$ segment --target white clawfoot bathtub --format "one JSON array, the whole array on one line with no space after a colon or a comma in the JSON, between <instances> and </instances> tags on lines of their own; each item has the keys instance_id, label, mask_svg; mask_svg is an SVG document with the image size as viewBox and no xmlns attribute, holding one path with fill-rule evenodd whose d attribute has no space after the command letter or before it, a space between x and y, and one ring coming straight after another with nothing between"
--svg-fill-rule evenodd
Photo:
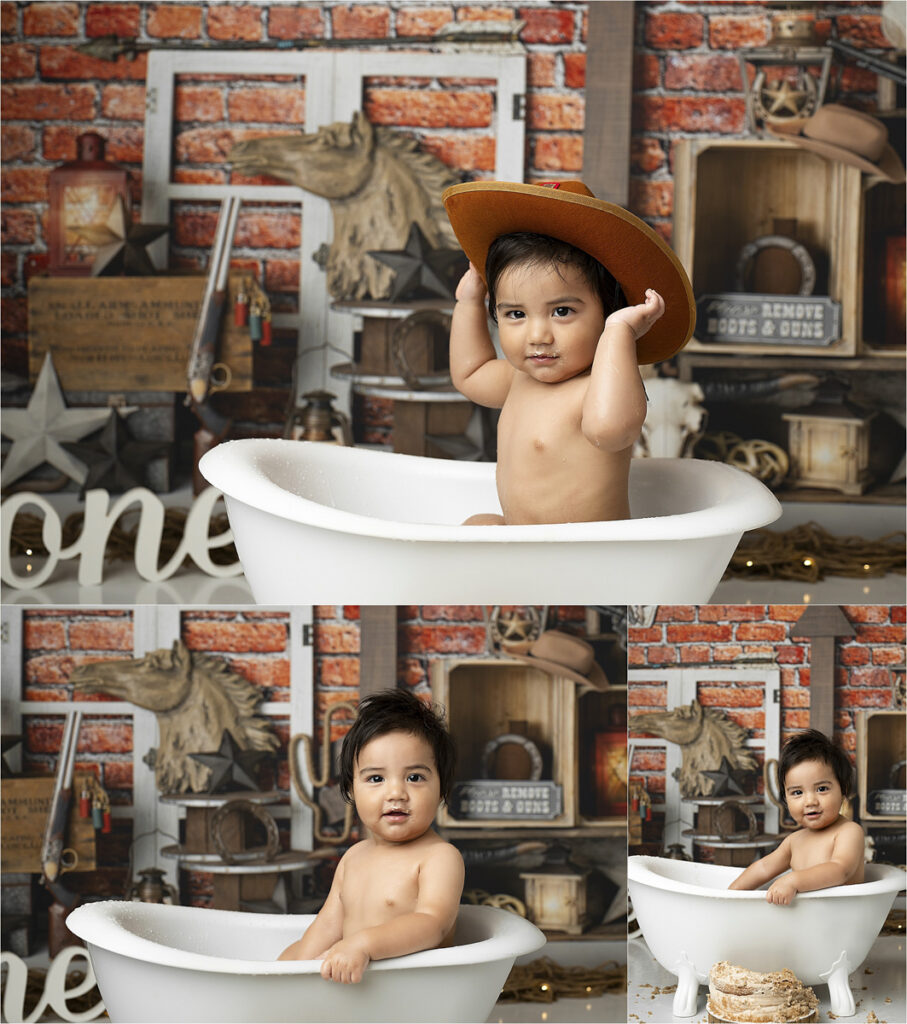
<instances>
[{"instance_id":1,"label":"white clawfoot bathtub","mask_svg":"<svg viewBox=\"0 0 907 1024\"><path fill-rule=\"evenodd\" d=\"M320 978L320 961L276 962L276 956L314 920L314 916L271 915L108 900L78 908L67 919L68 928L85 941L104 1002L112 1022L179 1022L185 1024L200 1022L481 1022L487 1019L516 957L538 950L546 941L537 927L514 914L488 907L460 906L454 946L371 963L360 985L340 985Z\"/></svg>"},{"instance_id":2,"label":"white clawfoot bathtub","mask_svg":"<svg viewBox=\"0 0 907 1024\"><path fill-rule=\"evenodd\" d=\"M853 1016L856 1008L847 976L863 963L900 889L905 886L905 872L893 866L867 864L865 883L798 894L789 906L767 904L764 890L728 891L727 886L741 873L739 868L633 855L628 860L628 888L636 918L651 953L664 968L678 977L673 1009L674 1017L691 1017L697 1013L698 986L707 982L711 966L722 959L760 973L788 968L807 986L827 982L832 1012L839 1016Z\"/></svg>"},{"instance_id":3,"label":"white clawfoot bathtub","mask_svg":"<svg viewBox=\"0 0 907 1024\"><path fill-rule=\"evenodd\" d=\"M639 459L632 462L630 480L632 520L552 525L466 527L459 524L476 512L498 511L494 464L424 458L313 442L251 439L223 443L204 455L199 469L211 484L223 492L237 550L255 600L261 604L364 603L373 604L572 603L707 603L743 532L775 521L782 509L770 491L751 476L721 463L683 459Z\"/></svg>"}]
</instances>

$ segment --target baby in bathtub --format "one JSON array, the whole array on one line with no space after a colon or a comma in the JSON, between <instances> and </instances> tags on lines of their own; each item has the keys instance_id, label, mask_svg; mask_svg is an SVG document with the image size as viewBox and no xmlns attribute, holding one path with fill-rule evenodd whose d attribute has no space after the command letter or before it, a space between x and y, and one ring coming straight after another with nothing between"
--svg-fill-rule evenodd
<instances>
[{"instance_id":1,"label":"baby in bathtub","mask_svg":"<svg viewBox=\"0 0 907 1024\"><path fill-rule=\"evenodd\" d=\"M441 800L447 799L453 780L455 749L440 713L407 690L384 690L361 700L356 721L344 739L341 754L340 785L345 799L352 801L368 836L350 848L340 860L328 897L316 918L301 937L280 954L280 960L322 959L321 976L339 983L359 983L369 962L451 944L464 880L464 865L459 851L430 828Z\"/></svg>"},{"instance_id":2,"label":"baby in bathtub","mask_svg":"<svg viewBox=\"0 0 907 1024\"><path fill-rule=\"evenodd\" d=\"M844 817L840 812L843 801L851 789L852 770L848 757L841 748L818 730L809 730L792 737L784 746L779 761L779 774L781 795L791 815L800 828L786 837L776 850L747 867L729 887L733 890L754 890L775 877L765 896L768 902L787 906L797 893L862 882L864 878L864 833L860 825Z\"/></svg>"},{"instance_id":3,"label":"baby in bathtub","mask_svg":"<svg viewBox=\"0 0 907 1024\"><path fill-rule=\"evenodd\" d=\"M535 185L501 182L473 182L448 188L442 196L452 225L471 265L458 285L450 335L450 364L453 383L463 395L480 405L501 409L497 439L497 491L503 514L479 513L466 520L467 525L586 522L629 518L628 482L631 453L646 417L646 396L638 365L667 358L684 345L693 329L695 310L689 283L677 257L653 230L622 208L595 198L580 181L564 181ZM488 315L497 322L503 358L498 358L488 330Z\"/></svg>"}]
</instances>

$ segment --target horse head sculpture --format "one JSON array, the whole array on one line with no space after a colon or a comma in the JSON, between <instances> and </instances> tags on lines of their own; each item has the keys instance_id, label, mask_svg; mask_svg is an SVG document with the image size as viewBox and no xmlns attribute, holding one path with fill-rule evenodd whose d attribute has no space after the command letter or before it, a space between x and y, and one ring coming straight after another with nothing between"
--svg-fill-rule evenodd
<instances>
[{"instance_id":1,"label":"horse head sculpture","mask_svg":"<svg viewBox=\"0 0 907 1024\"><path fill-rule=\"evenodd\" d=\"M724 756L735 769L752 769L756 767L755 756L744 746L747 736L746 730L720 711L702 706L695 698L689 706L681 705L667 711L633 714L629 721L633 730L657 736L678 744L682 752L682 762L677 777L682 797L706 796L711 793L714 782L701 772L717 770Z\"/></svg>"},{"instance_id":2,"label":"horse head sculpture","mask_svg":"<svg viewBox=\"0 0 907 1024\"><path fill-rule=\"evenodd\" d=\"M190 758L190 754L218 750L224 730L229 731L242 750L275 750L279 744L270 722L254 711L263 696L256 688L230 669L223 660L208 655L191 652L178 640L171 650L163 649L151 652L142 658L87 663L76 667L70 677L75 689L80 694L103 693L132 703L156 714L161 738L154 761L157 786L164 793L202 792L206 787L211 769Z\"/></svg>"},{"instance_id":3,"label":"horse head sculpture","mask_svg":"<svg viewBox=\"0 0 907 1024\"><path fill-rule=\"evenodd\" d=\"M389 295L394 272L368 255L368 250L395 250L404 248L412 223L417 223L432 247L456 247L456 241L440 200L442 190L460 179L433 155L420 150L416 141L388 128L372 126L362 112L356 112L349 123L339 122L319 128L316 132L245 140L233 146L229 156L234 170L247 174L265 173L330 200L334 221L334 235L326 264L328 292L334 300L384 299Z\"/></svg>"}]
</instances>

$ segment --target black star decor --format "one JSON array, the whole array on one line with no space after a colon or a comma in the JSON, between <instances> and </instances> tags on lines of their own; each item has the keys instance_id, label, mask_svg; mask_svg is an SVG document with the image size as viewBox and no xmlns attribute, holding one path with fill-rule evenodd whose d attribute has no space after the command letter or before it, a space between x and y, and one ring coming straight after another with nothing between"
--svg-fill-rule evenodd
<instances>
[{"instance_id":1,"label":"black star decor","mask_svg":"<svg viewBox=\"0 0 907 1024\"><path fill-rule=\"evenodd\" d=\"M95 437L87 441L64 443L63 447L87 465L89 470L80 490L83 497L86 490L103 488L116 493L144 485L146 468L150 461L168 454L169 445L165 442L139 441L133 439L122 416L114 413Z\"/></svg>"},{"instance_id":2,"label":"black star decor","mask_svg":"<svg viewBox=\"0 0 907 1024\"><path fill-rule=\"evenodd\" d=\"M242 750L228 729L223 731L219 751L188 754L190 758L209 768L211 772L206 792L211 793L235 788L260 790L255 775L257 765L269 756L268 751Z\"/></svg>"},{"instance_id":3,"label":"black star decor","mask_svg":"<svg viewBox=\"0 0 907 1024\"><path fill-rule=\"evenodd\" d=\"M745 791L741 783L747 773L735 770L726 756L723 756L718 770L710 771L701 771L701 774L710 779L714 783L712 791L709 795L714 797L735 794L744 795Z\"/></svg>"},{"instance_id":4,"label":"black star decor","mask_svg":"<svg viewBox=\"0 0 907 1024\"><path fill-rule=\"evenodd\" d=\"M122 197L118 197L105 224L96 240L99 245L91 270L92 276L123 274L137 276L155 275L156 271L146 251L146 246L169 231L169 224L149 224L133 223Z\"/></svg>"},{"instance_id":5,"label":"black star decor","mask_svg":"<svg viewBox=\"0 0 907 1024\"><path fill-rule=\"evenodd\" d=\"M369 251L369 255L396 271L389 300L393 302L436 296L447 298L453 297L458 277L466 268L466 257L461 251L452 249L435 249L431 246L417 223L412 222L404 250L390 251Z\"/></svg>"}]
</instances>

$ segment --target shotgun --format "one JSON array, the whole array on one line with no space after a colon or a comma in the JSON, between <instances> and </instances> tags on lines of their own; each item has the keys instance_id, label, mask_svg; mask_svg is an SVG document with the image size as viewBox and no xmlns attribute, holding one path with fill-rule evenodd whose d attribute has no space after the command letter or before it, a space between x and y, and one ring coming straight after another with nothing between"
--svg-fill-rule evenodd
<instances>
[{"instance_id":1,"label":"shotgun","mask_svg":"<svg viewBox=\"0 0 907 1024\"><path fill-rule=\"evenodd\" d=\"M224 366L225 378L219 382L212 379L220 330L226 303L230 257L241 201L238 196L230 196L222 201L202 304L191 347L187 373L187 395L185 404L191 406L205 428L217 436L225 433L229 423L207 406L207 400L213 385L225 386L229 381L229 372Z\"/></svg>"},{"instance_id":2,"label":"shotgun","mask_svg":"<svg viewBox=\"0 0 907 1024\"><path fill-rule=\"evenodd\" d=\"M57 765L55 784L40 855L43 878L48 887L53 886L63 869L72 866L64 861L64 849L64 841L71 801L74 764L82 712L77 710L68 712L63 739Z\"/></svg>"}]
</instances>

